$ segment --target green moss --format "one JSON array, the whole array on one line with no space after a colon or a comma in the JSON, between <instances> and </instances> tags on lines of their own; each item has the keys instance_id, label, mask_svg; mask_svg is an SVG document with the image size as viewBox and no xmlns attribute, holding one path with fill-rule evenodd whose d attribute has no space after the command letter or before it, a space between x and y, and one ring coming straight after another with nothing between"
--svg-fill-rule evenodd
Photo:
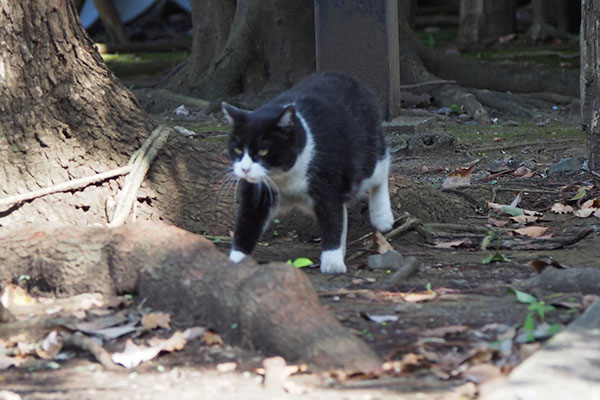
<instances>
[{"instance_id":1,"label":"green moss","mask_svg":"<svg viewBox=\"0 0 600 400\"><path fill-rule=\"evenodd\" d=\"M529 122L514 126L506 126L498 125L462 126L448 127L447 130L455 135L458 142L468 144L490 143L491 139L495 137L502 138L502 142L506 144L517 143L525 143L544 140L548 140L550 136L558 140L563 139L580 137L584 139L586 136L585 132L570 125L558 122L552 122L540 127L536 126L534 122Z\"/></svg>"},{"instance_id":2,"label":"green moss","mask_svg":"<svg viewBox=\"0 0 600 400\"><path fill-rule=\"evenodd\" d=\"M163 74L171 69L188 56L188 52L149 52L145 53L101 54L108 67L119 77L134 77L149 76Z\"/></svg>"},{"instance_id":3,"label":"green moss","mask_svg":"<svg viewBox=\"0 0 600 400\"><path fill-rule=\"evenodd\" d=\"M473 58L485 60L496 61L509 60L517 62L526 62L577 71L579 68L579 45L578 38L575 34L568 40L550 44L546 43L532 43L529 39L528 35L522 33L512 40L504 44L496 43L482 50L466 51L461 51L461 55L468 58ZM458 27L442 27L435 32L427 32L420 30L416 32L417 37L432 47L443 49L449 46L456 45L458 36ZM578 57L568 58L563 58L559 57L558 53L569 56L576 55ZM543 52L545 53L552 52L556 54L539 54Z\"/></svg>"}]
</instances>

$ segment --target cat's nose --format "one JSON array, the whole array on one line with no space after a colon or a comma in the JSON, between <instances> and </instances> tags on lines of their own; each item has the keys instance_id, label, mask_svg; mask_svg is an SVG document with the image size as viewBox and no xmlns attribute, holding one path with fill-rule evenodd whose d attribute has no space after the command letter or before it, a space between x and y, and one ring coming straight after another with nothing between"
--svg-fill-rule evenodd
<instances>
[{"instance_id":1,"label":"cat's nose","mask_svg":"<svg viewBox=\"0 0 600 400\"><path fill-rule=\"evenodd\" d=\"M247 175L250 171L250 168L242 168L242 172Z\"/></svg>"}]
</instances>

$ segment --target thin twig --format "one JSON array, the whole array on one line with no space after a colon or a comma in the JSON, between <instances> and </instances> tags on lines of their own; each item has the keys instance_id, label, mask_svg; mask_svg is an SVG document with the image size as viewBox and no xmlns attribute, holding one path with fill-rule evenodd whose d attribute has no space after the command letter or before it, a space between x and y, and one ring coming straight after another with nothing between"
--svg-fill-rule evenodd
<instances>
[{"instance_id":1,"label":"thin twig","mask_svg":"<svg viewBox=\"0 0 600 400\"><path fill-rule=\"evenodd\" d=\"M577 139L564 139L549 141L538 141L525 143L509 144L502 145L496 146L490 146L486 147L472 148L467 151L471 152L484 152L491 151L502 150L521 147L526 146L549 145L560 144L567 142L579 142L583 139L575 138Z\"/></svg>"},{"instance_id":2,"label":"thin twig","mask_svg":"<svg viewBox=\"0 0 600 400\"><path fill-rule=\"evenodd\" d=\"M72 334L67 334L63 333L63 337L66 344L79 348L92 354L99 363L107 370L122 370L122 368L113 362L110 355L102 346L92 339L79 332L76 332Z\"/></svg>"},{"instance_id":3,"label":"thin twig","mask_svg":"<svg viewBox=\"0 0 600 400\"><path fill-rule=\"evenodd\" d=\"M133 166L127 164L127 166L108 171L102 173L65 182L46 188L41 189L18 195L11 196L0 200L0 208L2 208L15 204L45 196L49 194L60 192L83 189L89 185L97 182L127 174L132 170Z\"/></svg>"},{"instance_id":4,"label":"thin twig","mask_svg":"<svg viewBox=\"0 0 600 400\"><path fill-rule=\"evenodd\" d=\"M407 85L401 85L400 88L403 89L415 88L420 87L434 85L450 84L454 84L457 82L454 80L434 80L436 81L431 81L413 84Z\"/></svg>"},{"instance_id":5,"label":"thin twig","mask_svg":"<svg viewBox=\"0 0 600 400\"><path fill-rule=\"evenodd\" d=\"M395 237L404 232L414 229L418 229L422 224L420 220L413 217L406 213L401 219L407 220L400 226L396 228L384 235L385 239L391 239ZM346 261L348 262L356 259L362 256L367 253L367 251L361 250L347 257ZM367 237L369 235L364 235Z\"/></svg>"}]
</instances>

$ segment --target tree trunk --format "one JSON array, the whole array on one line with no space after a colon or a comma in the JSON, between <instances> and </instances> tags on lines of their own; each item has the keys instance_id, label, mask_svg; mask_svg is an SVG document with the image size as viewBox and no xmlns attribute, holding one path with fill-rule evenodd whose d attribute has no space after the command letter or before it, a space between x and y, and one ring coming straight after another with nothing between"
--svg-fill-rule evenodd
<instances>
[{"instance_id":1,"label":"tree trunk","mask_svg":"<svg viewBox=\"0 0 600 400\"><path fill-rule=\"evenodd\" d=\"M460 9L460 18L458 38L459 47L468 48L476 47L487 44L501 36L515 32L516 14L516 0L502 1L501 2L490 0L461 0Z\"/></svg>"},{"instance_id":2,"label":"tree trunk","mask_svg":"<svg viewBox=\"0 0 600 400\"><path fill-rule=\"evenodd\" d=\"M573 1L565 0L532 0L533 21L529 33L532 41L544 41L556 38L563 39L568 39L567 31L568 27L568 19L569 15L568 10L569 4Z\"/></svg>"},{"instance_id":3,"label":"tree trunk","mask_svg":"<svg viewBox=\"0 0 600 400\"><path fill-rule=\"evenodd\" d=\"M596 172L600 172L600 28L599 24L600 18L600 3L596 0L582 0L582 17L580 35L581 67L580 72L581 100L581 107L582 124L588 135L589 159L589 167Z\"/></svg>"},{"instance_id":4,"label":"tree trunk","mask_svg":"<svg viewBox=\"0 0 600 400\"><path fill-rule=\"evenodd\" d=\"M239 0L235 1L209 0L192 0L194 30L195 34L190 61L184 70L169 83L169 87L208 99L219 99L247 92L271 94L286 88L314 70L314 15L313 2L309 0L294 1L278 0Z\"/></svg>"},{"instance_id":5,"label":"tree trunk","mask_svg":"<svg viewBox=\"0 0 600 400\"><path fill-rule=\"evenodd\" d=\"M152 129L154 124L138 106L134 97L114 76L106 67L81 25L71 0L64 0L48 2L11 0L0 3L0 40L3 50L0 54L0 158L5 160L0 169L0 196L14 195L125 165L131 155L140 145L142 140ZM104 201L107 196L107 188L92 186L81 192L56 194L30 203L18 204L7 210L0 210L0 221L4 226L22 222L57 221L76 223L99 223L104 213Z\"/></svg>"},{"instance_id":6,"label":"tree trunk","mask_svg":"<svg viewBox=\"0 0 600 400\"><path fill-rule=\"evenodd\" d=\"M106 32L109 37L110 42L119 44L128 42L129 40L127 35L126 35L124 27L119 15L112 1L113 0L94 0L94 3Z\"/></svg>"},{"instance_id":7,"label":"tree trunk","mask_svg":"<svg viewBox=\"0 0 600 400\"><path fill-rule=\"evenodd\" d=\"M112 229L101 227L31 227L3 233L0 237L0 286L16 281L20 275L29 275L31 283L41 290L47 290L59 295L72 295L84 292L99 292L109 295L120 293L138 293L152 308L169 312L179 324L189 326L200 324L214 329L225 337L227 341L257 348L267 354L278 354L290 361L303 360L318 368L342 368L352 370L371 370L380 366L380 360L365 344L340 325L333 315L322 308L309 280L303 272L282 263L259 265L249 258L235 265L211 243L202 237L165 224L145 222Z\"/></svg>"}]
</instances>

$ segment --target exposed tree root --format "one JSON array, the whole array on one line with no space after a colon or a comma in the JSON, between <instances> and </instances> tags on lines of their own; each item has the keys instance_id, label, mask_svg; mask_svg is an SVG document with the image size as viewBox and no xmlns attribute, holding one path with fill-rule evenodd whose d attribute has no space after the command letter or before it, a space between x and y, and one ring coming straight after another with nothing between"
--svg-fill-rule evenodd
<instances>
[{"instance_id":1,"label":"exposed tree root","mask_svg":"<svg viewBox=\"0 0 600 400\"><path fill-rule=\"evenodd\" d=\"M168 311L179 324L210 326L230 341L257 348L268 354L278 354L291 361L301 359L318 368L339 368L353 370L368 370L380 367L380 360L365 344L340 325L333 315L322 308L308 278L300 271L281 263L259 265L249 258L238 264L233 264L205 238L165 224L147 222L110 229L102 227L29 227L10 232L4 232L0 237L0 286L17 280L20 275L28 275L39 288L66 295L84 292L100 292L106 294L137 292L154 309Z\"/></svg>"}]
</instances>

